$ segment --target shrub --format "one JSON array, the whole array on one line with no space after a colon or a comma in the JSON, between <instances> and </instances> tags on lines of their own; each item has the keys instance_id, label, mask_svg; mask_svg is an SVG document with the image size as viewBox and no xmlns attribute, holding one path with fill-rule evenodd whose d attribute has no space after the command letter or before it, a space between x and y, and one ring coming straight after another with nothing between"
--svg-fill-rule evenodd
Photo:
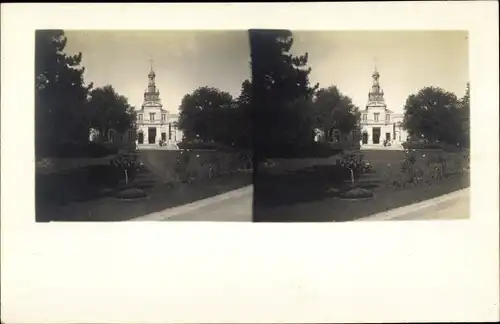
<instances>
[{"instance_id":1,"label":"shrub","mask_svg":"<svg viewBox=\"0 0 500 324\"><path fill-rule=\"evenodd\" d=\"M205 150L226 151L232 151L236 150L234 148L224 144L215 142L211 143L204 142L195 140L191 141L185 141L178 143L178 148L184 150Z\"/></svg>"},{"instance_id":2,"label":"shrub","mask_svg":"<svg viewBox=\"0 0 500 324\"><path fill-rule=\"evenodd\" d=\"M408 141L401 144L404 149L428 150L442 150L448 152L459 152L464 150L464 147L459 146L456 144L452 144L437 142L412 141Z\"/></svg>"},{"instance_id":3,"label":"shrub","mask_svg":"<svg viewBox=\"0 0 500 324\"><path fill-rule=\"evenodd\" d=\"M120 171L124 174L125 183L128 184L130 180L134 178L139 168L139 164L137 160L137 156L134 154L127 154L121 153L115 158L110 161L110 164Z\"/></svg>"},{"instance_id":4,"label":"shrub","mask_svg":"<svg viewBox=\"0 0 500 324\"><path fill-rule=\"evenodd\" d=\"M374 195L373 191L368 189L360 188L354 188L349 190L342 192L339 193L339 197L342 199L365 199L373 197Z\"/></svg>"},{"instance_id":5,"label":"shrub","mask_svg":"<svg viewBox=\"0 0 500 324\"><path fill-rule=\"evenodd\" d=\"M248 152L244 151L238 153L235 158L237 163L237 167L238 169L249 170L253 168L253 161L252 157L251 152Z\"/></svg>"},{"instance_id":6,"label":"shrub","mask_svg":"<svg viewBox=\"0 0 500 324\"><path fill-rule=\"evenodd\" d=\"M342 152L342 149L338 143L320 142L315 142L307 144L283 143L267 143L258 148L261 152L261 154L268 158L298 158L321 157L328 157Z\"/></svg>"},{"instance_id":7,"label":"shrub","mask_svg":"<svg viewBox=\"0 0 500 324\"><path fill-rule=\"evenodd\" d=\"M431 151L423 152L416 150L407 150L399 168L388 165L383 175L387 186L398 188L425 183L429 184L442 179L450 175L467 173L468 167L467 155L440 151Z\"/></svg>"},{"instance_id":8,"label":"shrub","mask_svg":"<svg viewBox=\"0 0 500 324\"><path fill-rule=\"evenodd\" d=\"M137 188L128 188L119 192L114 196L119 199L129 200L143 198L147 197L147 195L145 191L141 189Z\"/></svg>"},{"instance_id":9,"label":"shrub","mask_svg":"<svg viewBox=\"0 0 500 324\"><path fill-rule=\"evenodd\" d=\"M174 169L176 180L182 182L188 182L192 180L192 177L189 169L189 165L193 155L193 152L189 150L184 150L186 151L181 151L175 162Z\"/></svg>"},{"instance_id":10,"label":"shrub","mask_svg":"<svg viewBox=\"0 0 500 324\"><path fill-rule=\"evenodd\" d=\"M407 150L416 149L441 149L442 145L438 143L422 142L415 141L411 142L404 142L402 145L403 148Z\"/></svg>"},{"instance_id":11,"label":"shrub","mask_svg":"<svg viewBox=\"0 0 500 324\"><path fill-rule=\"evenodd\" d=\"M61 158L98 158L118 153L118 149L113 147L108 147L102 144L93 142L84 143L72 142L65 142L67 143L62 143L53 147L50 152L46 155L50 157Z\"/></svg>"}]
</instances>

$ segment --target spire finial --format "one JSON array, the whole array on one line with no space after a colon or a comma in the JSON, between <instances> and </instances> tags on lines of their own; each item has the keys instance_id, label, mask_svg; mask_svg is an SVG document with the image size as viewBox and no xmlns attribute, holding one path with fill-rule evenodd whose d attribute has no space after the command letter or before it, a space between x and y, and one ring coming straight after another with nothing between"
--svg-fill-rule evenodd
<instances>
[{"instance_id":1,"label":"spire finial","mask_svg":"<svg viewBox=\"0 0 500 324\"><path fill-rule=\"evenodd\" d=\"M374 71L377 72L377 58L378 57L374 56Z\"/></svg>"},{"instance_id":2,"label":"spire finial","mask_svg":"<svg viewBox=\"0 0 500 324\"><path fill-rule=\"evenodd\" d=\"M150 70L148 74L149 79L150 77L150 83L155 77L155 73L153 69L153 61L150 57L149 61L150 63Z\"/></svg>"},{"instance_id":3,"label":"spire finial","mask_svg":"<svg viewBox=\"0 0 500 324\"><path fill-rule=\"evenodd\" d=\"M149 60L150 66L150 71L154 70L153 69L153 60L150 56Z\"/></svg>"}]
</instances>

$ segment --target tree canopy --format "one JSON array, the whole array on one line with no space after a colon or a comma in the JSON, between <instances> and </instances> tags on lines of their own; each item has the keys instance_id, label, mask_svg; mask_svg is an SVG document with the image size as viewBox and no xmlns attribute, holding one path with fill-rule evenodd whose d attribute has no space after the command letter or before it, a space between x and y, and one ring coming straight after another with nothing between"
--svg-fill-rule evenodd
<instances>
[{"instance_id":1,"label":"tree canopy","mask_svg":"<svg viewBox=\"0 0 500 324\"><path fill-rule=\"evenodd\" d=\"M316 92L313 103L314 115L314 126L326 132L331 129L334 128L346 133L356 128L357 126L360 114L358 108L352 103L352 99L347 96L342 94L336 86L331 86L327 88L321 88Z\"/></svg>"},{"instance_id":2,"label":"tree canopy","mask_svg":"<svg viewBox=\"0 0 500 324\"><path fill-rule=\"evenodd\" d=\"M438 141L455 145L461 141L462 135L462 115L460 107L460 103L456 95L443 89L436 87L425 87L416 94L412 94L407 98L404 109L405 113L403 123L405 128L412 134L419 137L423 137L431 141Z\"/></svg>"},{"instance_id":3,"label":"tree canopy","mask_svg":"<svg viewBox=\"0 0 500 324\"><path fill-rule=\"evenodd\" d=\"M85 85L84 76L85 68L81 66L82 54L69 55L64 52L67 44L67 38L63 30L38 30L35 35L35 149L37 157L52 155L60 155L62 148L61 144L80 144L88 142L90 127L97 128L103 133L112 128L122 132L134 124L135 116L133 109L128 103L127 98L116 93L112 86L106 86L94 89L92 83Z\"/></svg>"},{"instance_id":4,"label":"tree canopy","mask_svg":"<svg viewBox=\"0 0 500 324\"><path fill-rule=\"evenodd\" d=\"M250 30L251 55L252 63L252 75L254 110L254 123L258 124L258 128L254 134L257 149L267 143L293 143L300 144L312 140L313 136L312 118L311 111L312 97L318 85L311 86L309 80L311 68L307 67L308 59L308 53L296 57L290 53L293 43L293 34L287 30Z\"/></svg>"},{"instance_id":5,"label":"tree canopy","mask_svg":"<svg viewBox=\"0 0 500 324\"><path fill-rule=\"evenodd\" d=\"M468 147L470 144L470 83L467 83L466 88L465 94L460 100L460 106L459 104L460 109L461 125L462 132L460 142L462 145Z\"/></svg>"},{"instance_id":6,"label":"tree canopy","mask_svg":"<svg viewBox=\"0 0 500 324\"><path fill-rule=\"evenodd\" d=\"M235 100L233 105L234 109L232 110L233 114L228 125L229 138L230 138L234 146L245 148L250 148L252 144L253 119L252 118L253 109L252 102L252 82L245 80L242 84L239 97Z\"/></svg>"},{"instance_id":7,"label":"tree canopy","mask_svg":"<svg viewBox=\"0 0 500 324\"><path fill-rule=\"evenodd\" d=\"M230 121L229 117L234 108L232 95L228 93L212 87L205 86L198 88L191 93L184 96L179 107L180 114L179 119L179 127L184 133L184 137L188 140L198 139L207 142L224 141L227 136L227 126Z\"/></svg>"},{"instance_id":8,"label":"tree canopy","mask_svg":"<svg viewBox=\"0 0 500 324\"><path fill-rule=\"evenodd\" d=\"M71 56L64 53L67 41L63 30L37 30L35 38L35 135L35 145L37 154L46 154L51 152L63 142L80 142L88 140L89 117L86 110L87 97L93 84L85 85L83 75L85 69L80 66L82 58L81 53Z\"/></svg>"},{"instance_id":9,"label":"tree canopy","mask_svg":"<svg viewBox=\"0 0 500 324\"><path fill-rule=\"evenodd\" d=\"M119 132L123 132L133 126L135 121L135 110L128 102L127 98L121 95L119 95L111 85L108 85L91 90L88 105L90 116L90 126L98 130L104 135L109 129L113 129Z\"/></svg>"}]
</instances>

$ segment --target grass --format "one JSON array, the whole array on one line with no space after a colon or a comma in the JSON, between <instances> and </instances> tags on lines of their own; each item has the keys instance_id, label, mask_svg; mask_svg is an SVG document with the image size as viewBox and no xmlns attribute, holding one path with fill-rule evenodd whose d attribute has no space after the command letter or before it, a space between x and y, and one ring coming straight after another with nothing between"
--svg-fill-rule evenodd
<instances>
[{"instance_id":1,"label":"grass","mask_svg":"<svg viewBox=\"0 0 500 324\"><path fill-rule=\"evenodd\" d=\"M255 177L254 190L254 221L259 222L313 222L350 221L376 213L407 205L429 199L464 188L469 187L469 177L454 175L430 184L424 184L414 187L408 187L399 189L387 188L384 183L382 174L389 163L395 165L404 157L404 153L400 151L364 151L365 159L369 160L373 166L375 173L366 175L370 179L357 179L356 185L362 188L373 190L375 194L374 198L358 201L350 201L337 199L340 193L350 187L348 174L338 166L312 166L295 172L267 173L263 171Z\"/></svg>"},{"instance_id":2,"label":"grass","mask_svg":"<svg viewBox=\"0 0 500 324\"><path fill-rule=\"evenodd\" d=\"M301 144L289 143L282 143L276 144L268 143L264 144L258 148L263 156L267 158L300 158L304 159L308 158L327 157L340 153L343 149L339 143L320 142L318 143Z\"/></svg>"},{"instance_id":3,"label":"grass","mask_svg":"<svg viewBox=\"0 0 500 324\"><path fill-rule=\"evenodd\" d=\"M42 222L49 221L120 221L142 216L157 211L182 205L213 196L249 185L252 181L252 173L239 172L210 179L203 179L190 183L164 183L157 173L154 173L147 169L142 170L134 181L128 186L123 185L123 173L108 165L96 165L60 173L36 174L36 221ZM115 197L117 192L128 187L134 187L146 191L148 197L131 201L120 200ZM178 153L170 154L165 163L174 161Z\"/></svg>"},{"instance_id":4,"label":"grass","mask_svg":"<svg viewBox=\"0 0 500 324\"><path fill-rule=\"evenodd\" d=\"M328 194L319 190L319 194L313 198L311 193L306 194L309 199L304 198L297 200L289 199L286 201L283 199L272 204L265 205L257 199L254 200L254 220L257 222L329 222L334 221L339 222L350 221L377 213L429 199L461 189L469 187L469 180L456 176L441 181L431 186L423 186L415 188L407 188L396 191L380 186L374 189L375 197L363 201L356 201L340 200L335 198L336 194L332 193ZM303 187L302 192L309 192L311 187ZM262 189L256 186L253 191L257 193ZM301 195L295 192L295 197ZM284 194L279 197L286 196Z\"/></svg>"},{"instance_id":5,"label":"grass","mask_svg":"<svg viewBox=\"0 0 500 324\"><path fill-rule=\"evenodd\" d=\"M36 173L35 180L35 193L37 205L65 205L76 202L83 202L95 199L101 197L100 190L107 188L113 188L119 185L119 181L122 174L117 172L117 170L109 165L91 165L93 166L84 167L67 171L47 174Z\"/></svg>"},{"instance_id":6,"label":"grass","mask_svg":"<svg viewBox=\"0 0 500 324\"><path fill-rule=\"evenodd\" d=\"M53 220L54 221L122 221L146 215L150 213L182 205L244 187L251 184L251 174L245 173L239 173L209 180L197 182L192 184L184 184L172 185L164 184L150 187L147 191L149 196L143 199L128 201L121 201L115 198L106 198L80 203L70 204L63 206L48 206L37 208L37 221L41 222Z\"/></svg>"}]
</instances>

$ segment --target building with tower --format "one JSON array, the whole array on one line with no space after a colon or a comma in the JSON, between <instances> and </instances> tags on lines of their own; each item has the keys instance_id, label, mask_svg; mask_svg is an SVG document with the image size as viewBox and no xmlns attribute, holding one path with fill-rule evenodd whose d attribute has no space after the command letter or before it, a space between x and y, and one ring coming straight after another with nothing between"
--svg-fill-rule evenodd
<instances>
[{"instance_id":1,"label":"building with tower","mask_svg":"<svg viewBox=\"0 0 500 324\"><path fill-rule=\"evenodd\" d=\"M155 81L156 75L151 62L148 77L148 85L144 93L143 103L140 109L136 111L137 115L136 125L137 137L137 147L154 145L158 146L162 142L168 147L175 147L182 139L182 133L178 128L178 115L170 114L168 110L164 109L160 99L160 93L156 86Z\"/></svg>"},{"instance_id":2,"label":"building with tower","mask_svg":"<svg viewBox=\"0 0 500 324\"><path fill-rule=\"evenodd\" d=\"M393 144L397 144L406 141L407 134L402 127L403 114L397 114L387 108L384 97L384 93L379 82L380 75L376 67L372 75L372 86L368 96L368 102L364 110L360 111L361 113L360 127L361 133L361 146L383 146L385 141Z\"/></svg>"}]
</instances>

